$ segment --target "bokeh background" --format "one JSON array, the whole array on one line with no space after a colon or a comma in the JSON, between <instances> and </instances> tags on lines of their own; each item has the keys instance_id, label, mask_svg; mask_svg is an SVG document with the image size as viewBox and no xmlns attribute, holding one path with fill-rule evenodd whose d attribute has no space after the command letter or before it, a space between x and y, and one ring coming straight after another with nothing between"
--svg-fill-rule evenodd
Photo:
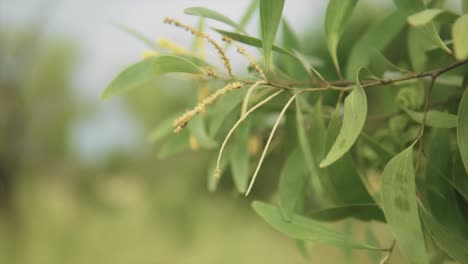
<instances>
[{"instance_id":1,"label":"bokeh background","mask_svg":"<svg viewBox=\"0 0 468 264\"><path fill-rule=\"evenodd\" d=\"M186 89L174 79L165 80L175 87L149 87L101 102L99 95L116 74L126 66L141 59L142 52L148 48L115 25L122 24L137 30L154 40L162 36L190 49L193 38L179 30L161 23L166 15L196 26L199 19L182 14L185 7L206 6L238 21L251 1L186 0L182 1L143 0L80 0L0 0L0 216L0 263L48 264L57 263L189 263L348 263L352 257L349 252L311 245L309 260L302 256L295 242L276 232L259 219L250 208L250 199L237 194L231 182L227 179L216 193L207 191L207 172L210 154L202 151L184 151L162 160L157 156L162 146L149 143L148 134L160 121L187 106ZM303 45L322 52L319 56L326 58L322 29L324 12L327 1L287 0L284 15L303 40ZM380 1L363 1L359 9L367 14L365 19L378 18L379 12L371 12ZM258 36L258 19L255 15L246 31ZM337 228L345 232L354 232L353 222L337 223ZM363 29L366 25L365 20L356 19ZM208 59L216 54L208 51Z\"/></svg>"}]
</instances>

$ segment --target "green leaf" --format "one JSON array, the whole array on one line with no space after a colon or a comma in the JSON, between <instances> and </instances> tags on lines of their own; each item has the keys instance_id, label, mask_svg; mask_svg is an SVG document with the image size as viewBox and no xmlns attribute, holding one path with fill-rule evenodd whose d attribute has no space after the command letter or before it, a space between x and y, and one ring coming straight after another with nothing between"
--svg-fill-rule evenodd
<instances>
[{"instance_id":1,"label":"green leaf","mask_svg":"<svg viewBox=\"0 0 468 264\"><path fill-rule=\"evenodd\" d=\"M429 110L426 115L425 126L437 128L452 128L457 127L457 116L452 114L447 113L434 110ZM409 116L417 123L422 124L424 117L424 113L416 112L408 109L404 107L402 107Z\"/></svg>"},{"instance_id":2,"label":"green leaf","mask_svg":"<svg viewBox=\"0 0 468 264\"><path fill-rule=\"evenodd\" d=\"M377 51L381 51L396 37L406 24L405 20L399 12L394 12L379 22L373 25L357 42L352 49L347 63L346 72L346 76L353 77L360 67L366 67L369 63L375 52L371 52L372 50Z\"/></svg>"},{"instance_id":3,"label":"green leaf","mask_svg":"<svg viewBox=\"0 0 468 264\"><path fill-rule=\"evenodd\" d=\"M449 48L448 48L440 37L433 23L431 23L417 28L417 31L421 32L421 34L426 39L426 45L430 43L441 48L441 49L450 54L451 52ZM394 0L394 2L397 7L399 12L401 12L404 16L408 17L414 14L425 10L426 6L423 0L414 0L410 1L406 0Z\"/></svg>"},{"instance_id":4,"label":"green leaf","mask_svg":"<svg viewBox=\"0 0 468 264\"><path fill-rule=\"evenodd\" d=\"M262 48L262 40L258 38L243 34L232 32L226 31L219 29L213 28L213 30L234 40L245 44L250 46ZM287 50L286 49L276 45L272 45L272 50L291 57L297 59L297 57L291 52Z\"/></svg>"},{"instance_id":5,"label":"green leaf","mask_svg":"<svg viewBox=\"0 0 468 264\"><path fill-rule=\"evenodd\" d=\"M417 204L415 180L415 173L413 165L413 146L410 146L391 160L384 169L382 177L381 192L381 197L384 213L388 223L402 252L414 263L428 263L428 257L426 251L424 238L421 224L419 218Z\"/></svg>"},{"instance_id":6,"label":"green leaf","mask_svg":"<svg viewBox=\"0 0 468 264\"><path fill-rule=\"evenodd\" d=\"M406 0L394 0L394 2L400 12L401 12L406 16L416 13L427 8L423 0L414 0L410 1Z\"/></svg>"},{"instance_id":7,"label":"green leaf","mask_svg":"<svg viewBox=\"0 0 468 264\"><path fill-rule=\"evenodd\" d=\"M368 220L377 220L385 223L385 217L380 207L376 204L345 204L334 207L317 210L309 213L306 213L305 216L318 220L323 221L336 221L344 219L348 217L355 217L361 220L367 221Z\"/></svg>"},{"instance_id":8,"label":"green leaf","mask_svg":"<svg viewBox=\"0 0 468 264\"><path fill-rule=\"evenodd\" d=\"M437 20L446 23L450 23L454 21L458 16L457 14L451 11L443 9L426 9L424 10L419 12L411 15L408 17L408 21L411 26L416 26L416 27L425 25L429 23Z\"/></svg>"},{"instance_id":9,"label":"green leaf","mask_svg":"<svg viewBox=\"0 0 468 264\"><path fill-rule=\"evenodd\" d=\"M201 146L207 149L212 149L218 146L218 143L213 139L209 136L206 130L205 125L200 115L196 115L198 116L193 117L189 123L188 124L188 129L190 132L197 140L200 145Z\"/></svg>"},{"instance_id":10,"label":"green leaf","mask_svg":"<svg viewBox=\"0 0 468 264\"><path fill-rule=\"evenodd\" d=\"M226 120L226 116L227 116L234 112L237 106L241 104L245 96L246 90L236 90L226 94L221 97L215 104L212 111L210 113L211 115L209 121L209 135L213 137L217 135L222 125Z\"/></svg>"},{"instance_id":11,"label":"green leaf","mask_svg":"<svg viewBox=\"0 0 468 264\"><path fill-rule=\"evenodd\" d=\"M361 134L361 139L375 151L383 162L386 164L390 160L393 158L392 153L384 147L384 146L368 135L364 133Z\"/></svg>"},{"instance_id":12,"label":"green leaf","mask_svg":"<svg viewBox=\"0 0 468 264\"><path fill-rule=\"evenodd\" d=\"M250 5L249 5L239 23L239 25L241 29L245 29L245 28L251 19L256 10L259 5L259 1L261 0L252 0Z\"/></svg>"},{"instance_id":13,"label":"green leaf","mask_svg":"<svg viewBox=\"0 0 468 264\"><path fill-rule=\"evenodd\" d=\"M379 241L376 235L372 229L372 227L368 227L366 230L366 240L369 244L378 245L379 245ZM386 264L381 262L380 262L382 254L382 253L374 251L368 251L368 256L371 261L371 263L377 263Z\"/></svg>"},{"instance_id":14,"label":"green leaf","mask_svg":"<svg viewBox=\"0 0 468 264\"><path fill-rule=\"evenodd\" d=\"M183 58L175 56L165 55L147 59L130 66L121 72L108 86L101 95L101 99L104 100L112 96L126 92L131 89L136 88L152 80L161 74L174 72L183 73L200 74L204 72L201 69L191 62Z\"/></svg>"},{"instance_id":15,"label":"green leaf","mask_svg":"<svg viewBox=\"0 0 468 264\"><path fill-rule=\"evenodd\" d=\"M161 159L165 159L170 157L186 150L189 148L189 135L188 131L183 131L182 133L175 135L174 135L167 140L165 142L161 147L158 154L158 158Z\"/></svg>"},{"instance_id":16,"label":"green leaf","mask_svg":"<svg viewBox=\"0 0 468 264\"><path fill-rule=\"evenodd\" d=\"M222 14L216 11L203 7L192 7L190 8L186 8L184 11L185 14L197 16L215 20L221 22L230 26L234 28L239 31L243 32L242 28L235 22L229 18Z\"/></svg>"},{"instance_id":17,"label":"green leaf","mask_svg":"<svg viewBox=\"0 0 468 264\"><path fill-rule=\"evenodd\" d=\"M235 136L235 143L232 147L231 162L231 170L234 183L239 193L245 193L247 186L249 178L249 152L248 148L250 132L251 128L251 120L246 120L237 130Z\"/></svg>"},{"instance_id":18,"label":"green leaf","mask_svg":"<svg viewBox=\"0 0 468 264\"><path fill-rule=\"evenodd\" d=\"M307 178L307 172L306 163L299 148L296 148L289 156L283 166L279 180L279 187L278 185L279 193L280 208L284 218L288 221L290 221L301 198L303 199L304 195L304 187L306 186Z\"/></svg>"},{"instance_id":19,"label":"green leaf","mask_svg":"<svg viewBox=\"0 0 468 264\"><path fill-rule=\"evenodd\" d=\"M279 24L281 19L284 5L284 0L260 0L260 18L261 26L262 44L264 52L265 60L268 69L270 63L271 53L272 47L274 43Z\"/></svg>"},{"instance_id":20,"label":"green leaf","mask_svg":"<svg viewBox=\"0 0 468 264\"><path fill-rule=\"evenodd\" d=\"M346 97L344 105L344 112L343 125L337 138L324 160L319 164L322 168L330 165L344 155L353 145L359 136L366 120L367 114L367 101L365 92L360 83L360 77L363 67L358 72L356 85L352 92Z\"/></svg>"},{"instance_id":21,"label":"green leaf","mask_svg":"<svg viewBox=\"0 0 468 264\"><path fill-rule=\"evenodd\" d=\"M335 203L339 205L353 204L372 203L374 202L366 188L357 170L350 153L346 153L335 162L326 168L327 172L324 176L328 179L325 182L327 185L326 189L329 190ZM329 149L336 140L340 132L340 120L338 111L336 111L329 124L326 137L326 148ZM359 217L358 216L351 214L351 216Z\"/></svg>"},{"instance_id":22,"label":"green leaf","mask_svg":"<svg viewBox=\"0 0 468 264\"><path fill-rule=\"evenodd\" d=\"M467 172L468 172L468 89L465 90L460 103L458 112L457 129L457 138L460 154L464 165Z\"/></svg>"},{"instance_id":23,"label":"green leaf","mask_svg":"<svg viewBox=\"0 0 468 264\"><path fill-rule=\"evenodd\" d=\"M374 246L350 240L348 236L335 232L322 223L318 221L304 217L300 215L294 214L290 222L286 221L282 216L280 210L273 206L259 201L253 201L252 206L258 215L259 215L276 230L292 238L309 241L319 244L327 244L339 247L356 249L377 250L382 250Z\"/></svg>"},{"instance_id":24,"label":"green leaf","mask_svg":"<svg viewBox=\"0 0 468 264\"><path fill-rule=\"evenodd\" d=\"M459 194L468 202L468 174L466 170L465 169L460 156L458 152L455 156L455 160L453 164L452 171L452 181L448 181L451 186L455 189L456 189Z\"/></svg>"},{"instance_id":25,"label":"green leaf","mask_svg":"<svg viewBox=\"0 0 468 264\"><path fill-rule=\"evenodd\" d=\"M462 9L463 13L468 13L468 0L462 0Z\"/></svg>"},{"instance_id":26,"label":"green leaf","mask_svg":"<svg viewBox=\"0 0 468 264\"><path fill-rule=\"evenodd\" d=\"M156 50L157 49L158 49L157 45L150 39L141 33L134 29L122 24L118 24L118 23L113 25L131 35L145 44L149 47Z\"/></svg>"},{"instance_id":27,"label":"green leaf","mask_svg":"<svg viewBox=\"0 0 468 264\"><path fill-rule=\"evenodd\" d=\"M337 49L340 37L344 30L345 26L349 20L357 3L357 0L330 0L326 11L325 20L325 31L327 38L328 49L330 53L336 69L339 70L339 63L337 55Z\"/></svg>"},{"instance_id":28,"label":"green leaf","mask_svg":"<svg viewBox=\"0 0 468 264\"><path fill-rule=\"evenodd\" d=\"M173 125L172 127L174 120L182 113L179 113L175 115L172 115L168 118L167 118L160 122L160 124L153 129L148 137L148 140L152 143L156 143L163 139L172 133L173 133Z\"/></svg>"},{"instance_id":29,"label":"green leaf","mask_svg":"<svg viewBox=\"0 0 468 264\"><path fill-rule=\"evenodd\" d=\"M153 69L153 64L156 60L156 58L149 58L137 63L130 66L121 72L108 86L101 95L101 99L104 100L114 95L123 93L131 89L136 88L154 79L156 75Z\"/></svg>"},{"instance_id":30,"label":"green leaf","mask_svg":"<svg viewBox=\"0 0 468 264\"><path fill-rule=\"evenodd\" d=\"M312 153L309 140L308 139L306 130L304 124L304 118L303 114L300 100L302 100L299 93L296 100L296 114L297 132L297 136L299 141L299 145L303 155L305 163L309 172L310 176L315 178L318 177L319 172L318 171L317 161Z\"/></svg>"},{"instance_id":31,"label":"green leaf","mask_svg":"<svg viewBox=\"0 0 468 264\"><path fill-rule=\"evenodd\" d=\"M424 175L424 179L420 189L420 196L435 219L440 223L453 229L459 229L465 224L457 203L456 194L454 190L447 180L450 179L452 166L452 153L450 145L450 131L443 129L438 129L433 131L428 150L428 157L426 169ZM446 206L450 204L452 206Z\"/></svg>"},{"instance_id":32,"label":"green leaf","mask_svg":"<svg viewBox=\"0 0 468 264\"><path fill-rule=\"evenodd\" d=\"M452 36L454 44L454 49L455 57L459 60L467 59L468 57L468 14L465 14L456 20L452 28Z\"/></svg>"},{"instance_id":33,"label":"green leaf","mask_svg":"<svg viewBox=\"0 0 468 264\"><path fill-rule=\"evenodd\" d=\"M429 232L436 242L440 248L446 252L453 258L460 263L468 263L468 241L457 233L450 230L446 228L446 226L439 224L421 205L420 209L421 215L424 223Z\"/></svg>"},{"instance_id":34,"label":"green leaf","mask_svg":"<svg viewBox=\"0 0 468 264\"><path fill-rule=\"evenodd\" d=\"M179 56L167 55L164 55L157 57L153 63L153 68L154 72L158 75L168 73L182 73L199 74L203 74L204 72L203 70L190 61L184 58Z\"/></svg>"}]
</instances>

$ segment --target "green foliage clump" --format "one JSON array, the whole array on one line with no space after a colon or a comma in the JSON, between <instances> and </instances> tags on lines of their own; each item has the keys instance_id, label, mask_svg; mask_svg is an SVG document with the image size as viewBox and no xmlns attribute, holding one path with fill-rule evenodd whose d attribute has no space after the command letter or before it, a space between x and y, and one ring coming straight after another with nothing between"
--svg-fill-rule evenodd
<instances>
[{"instance_id":1,"label":"green foliage clump","mask_svg":"<svg viewBox=\"0 0 468 264\"><path fill-rule=\"evenodd\" d=\"M396 244L410 263L432 263L441 259L453 259L462 263L468 263L468 133L468 18L467 1L463 1L462 8L456 12L447 9L444 1L394 0L395 11L388 12L379 22L371 20L361 36L348 36L356 29L352 13L359 7L356 0L330 0L325 17L326 48L316 45L315 50L328 49L329 55L318 56L303 47L302 40L281 14L286 1L254 0L239 23L213 10L197 7L186 9L187 14L200 17L201 24L196 28L167 17L164 22L194 34L195 44L191 52L165 40L162 46L172 54L161 54L157 51L147 52L147 58L127 68L115 78L103 93L104 99L159 79L162 74L175 73L192 80L191 85L198 88L197 99L190 101L195 107L164 122L152 132L150 138L155 142L168 138L161 149L163 157L188 149L220 150L210 167L208 185L210 190L216 190L222 175L231 175L238 191L247 196L253 191L277 204L277 206L254 200L252 207L273 228L298 241L327 244L347 249L361 249L380 252L382 263L389 263ZM382 247L374 239L364 243L334 229L331 222L350 218L366 223L372 220L387 224L393 235L393 242ZM246 60L249 69L244 74L234 73L226 50L233 45ZM204 30L204 19L217 21L232 27L233 31L213 29L227 43L223 46ZM225 72L205 59L203 40L212 46L220 56ZM261 30L259 39L247 33L246 26L258 7ZM260 62L245 49L244 45L258 48L263 56ZM271 191L271 180L264 181L260 178L274 177L276 172L278 187ZM276 42L278 31L282 33L281 43ZM147 43L139 33L126 29ZM172 130L178 135L168 137Z\"/></svg>"}]
</instances>

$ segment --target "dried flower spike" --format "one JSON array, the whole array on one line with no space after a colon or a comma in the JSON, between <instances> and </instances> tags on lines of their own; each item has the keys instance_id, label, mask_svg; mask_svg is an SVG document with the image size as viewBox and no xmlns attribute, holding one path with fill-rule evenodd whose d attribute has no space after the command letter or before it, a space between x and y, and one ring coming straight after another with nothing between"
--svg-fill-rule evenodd
<instances>
[{"instance_id":1,"label":"dried flower spike","mask_svg":"<svg viewBox=\"0 0 468 264\"><path fill-rule=\"evenodd\" d=\"M206 33L198 30L188 25L182 23L172 18L170 18L166 17L163 22L169 24L182 28L194 35L205 39L217 50L223 62L226 69L227 69L229 76L233 76L231 63L224 50L219 43L218 43Z\"/></svg>"},{"instance_id":2,"label":"dried flower spike","mask_svg":"<svg viewBox=\"0 0 468 264\"><path fill-rule=\"evenodd\" d=\"M226 36L224 36L223 35L222 40L230 44L232 44L236 46L239 53L245 57L254 68L261 77L262 79L266 80L266 77L262 68L258 62L245 50L245 48L237 44L230 38Z\"/></svg>"},{"instance_id":3,"label":"dried flower spike","mask_svg":"<svg viewBox=\"0 0 468 264\"><path fill-rule=\"evenodd\" d=\"M234 82L227 85L213 93L206 98L202 100L199 104L192 109L188 111L174 121L173 125L174 133L180 133L182 130L194 116L202 112L210 105L211 105L222 96L228 92L240 88L245 84L241 82Z\"/></svg>"}]
</instances>

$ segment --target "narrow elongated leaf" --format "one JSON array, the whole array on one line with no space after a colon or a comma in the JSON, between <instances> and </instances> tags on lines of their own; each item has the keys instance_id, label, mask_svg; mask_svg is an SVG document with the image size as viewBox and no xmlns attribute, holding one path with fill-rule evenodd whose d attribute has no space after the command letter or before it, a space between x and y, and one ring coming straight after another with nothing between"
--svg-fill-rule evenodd
<instances>
[{"instance_id":1,"label":"narrow elongated leaf","mask_svg":"<svg viewBox=\"0 0 468 264\"><path fill-rule=\"evenodd\" d=\"M237 90L226 94L217 101L213 108L213 111L210 112L211 114L209 121L210 121L208 130L211 137L215 137L219 131L222 125L226 120L226 116L230 115L234 110L238 106L242 103L245 95L245 90Z\"/></svg>"},{"instance_id":2,"label":"narrow elongated leaf","mask_svg":"<svg viewBox=\"0 0 468 264\"><path fill-rule=\"evenodd\" d=\"M220 13L211 9L203 7L193 7L189 8L185 8L184 13L187 14L202 17L215 20L221 22L230 26L234 28L239 31L243 31L239 25L231 19Z\"/></svg>"},{"instance_id":3,"label":"narrow elongated leaf","mask_svg":"<svg viewBox=\"0 0 468 264\"><path fill-rule=\"evenodd\" d=\"M449 23L454 21L458 16L457 14L451 11L443 9L427 9L414 14L408 17L408 21L411 26L422 26L434 21L439 21Z\"/></svg>"},{"instance_id":4,"label":"narrow elongated leaf","mask_svg":"<svg viewBox=\"0 0 468 264\"><path fill-rule=\"evenodd\" d=\"M464 93L461 100L458 112L457 131L457 138L460 154L464 165L467 172L468 172L468 89L465 89Z\"/></svg>"},{"instance_id":5,"label":"narrow elongated leaf","mask_svg":"<svg viewBox=\"0 0 468 264\"><path fill-rule=\"evenodd\" d=\"M424 223L429 232L441 249L442 249L446 252L457 261L460 263L468 263L468 241L462 236L458 233L450 230L446 228L446 226L442 225L435 219L430 215L428 211L421 206L420 209L421 215Z\"/></svg>"},{"instance_id":6,"label":"narrow elongated leaf","mask_svg":"<svg viewBox=\"0 0 468 264\"><path fill-rule=\"evenodd\" d=\"M262 40L258 38L243 34L232 32L226 31L219 29L214 28L212 29L223 35L224 35L234 40L245 44L251 46L261 48L262 46ZM297 59L295 55L291 52L287 50L286 49L276 45L272 45L272 50L291 57Z\"/></svg>"},{"instance_id":7,"label":"narrow elongated leaf","mask_svg":"<svg viewBox=\"0 0 468 264\"><path fill-rule=\"evenodd\" d=\"M349 19L350 18L355 6L356 6L357 0L330 0L326 11L325 20L325 32L327 36L327 41L328 49L330 53L336 68L339 69L339 63L337 55L337 49L340 37L344 30L344 28Z\"/></svg>"},{"instance_id":8,"label":"narrow elongated leaf","mask_svg":"<svg viewBox=\"0 0 468 264\"><path fill-rule=\"evenodd\" d=\"M468 14L465 14L456 20L452 28L452 36L454 44L454 52L457 59L460 60L467 59L468 57Z\"/></svg>"},{"instance_id":9,"label":"narrow elongated leaf","mask_svg":"<svg viewBox=\"0 0 468 264\"><path fill-rule=\"evenodd\" d=\"M312 76L309 70L308 72L307 68L302 65L292 58L284 58L286 59L281 59L281 63L282 62L280 66L288 75L297 80L306 80ZM285 19L283 19L282 24L282 39L281 43L283 47L284 47L291 51L300 50L300 44L298 39L294 31L289 25ZM303 70L306 69L306 71Z\"/></svg>"},{"instance_id":10,"label":"narrow elongated leaf","mask_svg":"<svg viewBox=\"0 0 468 264\"><path fill-rule=\"evenodd\" d=\"M356 85L352 92L346 97L344 105L344 113L343 124L336 140L324 160L321 162L320 167L325 167L330 165L344 155L353 145L359 136L366 120L367 114L367 100L365 92L359 81L362 69L358 71Z\"/></svg>"},{"instance_id":11,"label":"narrow elongated leaf","mask_svg":"<svg viewBox=\"0 0 468 264\"><path fill-rule=\"evenodd\" d=\"M424 176L424 180L420 188L420 196L426 205L428 210L438 222L452 230L461 230L462 226L466 225L460 212L457 202L455 191L447 180L451 178L450 172L452 168L452 153L450 145L450 132L446 129L433 130L428 151L428 156L427 165Z\"/></svg>"},{"instance_id":12,"label":"narrow elongated leaf","mask_svg":"<svg viewBox=\"0 0 468 264\"><path fill-rule=\"evenodd\" d=\"M140 86L152 80L157 76L153 69L153 64L157 58L149 58L137 63L130 66L121 72L108 86L101 95L101 99L104 100L114 95L123 93L129 90Z\"/></svg>"},{"instance_id":13,"label":"narrow elongated leaf","mask_svg":"<svg viewBox=\"0 0 468 264\"><path fill-rule=\"evenodd\" d=\"M294 214L290 222L286 221L282 216L280 210L273 206L259 201L253 201L252 206L258 215L259 215L276 230L292 238L309 241L320 244L327 244L339 247L356 249L377 250L381 250L374 246L350 240L348 236L335 232L322 223L318 221Z\"/></svg>"},{"instance_id":14,"label":"narrow elongated leaf","mask_svg":"<svg viewBox=\"0 0 468 264\"><path fill-rule=\"evenodd\" d=\"M284 5L284 0L260 0L260 18L261 26L262 44L264 52L265 60L268 69L270 61L272 47L274 43L279 24L281 19Z\"/></svg>"},{"instance_id":15,"label":"narrow elongated leaf","mask_svg":"<svg viewBox=\"0 0 468 264\"><path fill-rule=\"evenodd\" d=\"M354 163L350 153L346 153L332 164L326 168L327 172L325 177L327 177L326 184L329 185L327 189L331 190L335 204L339 205L354 204L361 204L374 203L361 178ZM329 124L326 137L326 149L329 150L336 140L340 132L340 120L338 111L336 111ZM359 218L358 214L354 216L350 210L351 216Z\"/></svg>"},{"instance_id":16,"label":"narrow elongated leaf","mask_svg":"<svg viewBox=\"0 0 468 264\"><path fill-rule=\"evenodd\" d=\"M303 68L306 72L310 72L309 68L315 72L317 76L322 76L315 69L312 65L318 64L319 66L322 62L318 59L314 58L310 59L311 63L307 62L301 55L297 53L297 51L292 52L282 47L276 45L272 45L272 50L279 53L290 57L296 60ZM226 36L236 41L252 46L262 48L262 40L258 38L238 33L226 31L219 29L214 28L214 30L221 34Z\"/></svg>"},{"instance_id":17,"label":"narrow elongated leaf","mask_svg":"<svg viewBox=\"0 0 468 264\"><path fill-rule=\"evenodd\" d=\"M463 13L468 13L468 0L462 0L462 9Z\"/></svg>"},{"instance_id":18,"label":"narrow elongated leaf","mask_svg":"<svg viewBox=\"0 0 468 264\"><path fill-rule=\"evenodd\" d=\"M425 125L428 126L436 128L452 128L457 127L457 116L455 115L444 112L436 111L437 110L432 110L427 112L426 116ZM424 117L424 113L417 112L410 110L406 108L403 108L408 115L416 122L422 124Z\"/></svg>"},{"instance_id":19,"label":"narrow elongated leaf","mask_svg":"<svg viewBox=\"0 0 468 264\"><path fill-rule=\"evenodd\" d=\"M383 162L386 164L387 162L393 158L393 157L392 153L388 150L381 144L379 143L374 139L368 135L364 133L361 134L361 139L375 151Z\"/></svg>"},{"instance_id":20,"label":"narrow elongated leaf","mask_svg":"<svg viewBox=\"0 0 468 264\"><path fill-rule=\"evenodd\" d=\"M169 55L164 55L156 58L153 64L153 69L156 74L175 73L183 73L198 74L202 74L203 70L190 61L182 57Z\"/></svg>"},{"instance_id":21,"label":"narrow elongated leaf","mask_svg":"<svg viewBox=\"0 0 468 264\"><path fill-rule=\"evenodd\" d=\"M300 148L302 152L306 166L309 171L309 175L312 177L318 177L318 172L317 161L314 157L311 150L310 143L308 139L306 130L304 124L304 118L300 100L301 98L299 94L296 101L296 115L297 131L297 135L299 142Z\"/></svg>"},{"instance_id":22,"label":"narrow elongated leaf","mask_svg":"<svg viewBox=\"0 0 468 264\"><path fill-rule=\"evenodd\" d=\"M403 28L405 26L406 22L399 12L395 12L373 25L357 42L352 49L347 63L346 72L346 76L351 77L355 76L360 67L366 67L369 63L375 54L371 50L381 51L394 39Z\"/></svg>"},{"instance_id":23,"label":"narrow elongated leaf","mask_svg":"<svg viewBox=\"0 0 468 264\"><path fill-rule=\"evenodd\" d=\"M149 141L152 143L156 143L163 139L172 133L173 133L173 127L172 125L174 121L181 113L176 113L178 114L173 115L168 118L167 118L160 122L160 124L153 129L148 137Z\"/></svg>"},{"instance_id":24,"label":"narrow elongated leaf","mask_svg":"<svg viewBox=\"0 0 468 264\"><path fill-rule=\"evenodd\" d=\"M188 124L188 129L193 136L195 136L195 137L200 145L201 146L207 149L212 149L218 146L218 143L213 139L209 136L206 130L205 125L201 117L201 116L198 115L191 119L191 120Z\"/></svg>"},{"instance_id":25,"label":"narrow elongated leaf","mask_svg":"<svg viewBox=\"0 0 468 264\"><path fill-rule=\"evenodd\" d=\"M404 0L394 0L394 2L400 12L401 12L406 16L416 13L422 10L427 9L423 0L414 0L410 1Z\"/></svg>"},{"instance_id":26,"label":"narrow elongated leaf","mask_svg":"<svg viewBox=\"0 0 468 264\"><path fill-rule=\"evenodd\" d=\"M402 252L414 263L428 263L428 259L426 251L422 228L419 218L417 204L415 180L415 174L413 164L413 147L412 145L396 156L388 163L383 172L381 188L381 197L384 213L388 223Z\"/></svg>"},{"instance_id":27,"label":"narrow elongated leaf","mask_svg":"<svg viewBox=\"0 0 468 264\"><path fill-rule=\"evenodd\" d=\"M101 95L101 99L106 99L114 95L120 94L149 82L161 74L174 72L183 73L200 74L204 72L201 69L191 62L183 58L175 56L165 55L147 59L130 66L121 72L108 86Z\"/></svg>"},{"instance_id":28,"label":"narrow elongated leaf","mask_svg":"<svg viewBox=\"0 0 468 264\"><path fill-rule=\"evenodd\" d=\"M468 173L465 169L461 159L460 155L457 153L452 169L452 181L448 181L451 186L468 202Z\"/></svg>"},{"instance_id":29,"label":"narrow elongated leaf","mask_svg":"<svg viewBox=\"0 0 468 264\"><path fill-rule=\"evenodd\" d=\"M248 148L250 132L251 128L251 120L247 120L236 130L235 141L236 143L232 145L231 164L231 170L234 183L239 193L245 193L247 186L250 174L249 173L249 152Z\"/></svg>"},{"instance_id":30,"label":"narrow elongated leaf","mask_svg":"<svg viewBox=\"0 0 468 264\"><path fill-rule=\"evenodd\" d=\"M432 23L417 27L417 31L420 31L422 36L423 36L427 39L426 44L432 44L439 47L447 53L451 53L451 51L446 45L440 37L433 23ZM425 10L426 6L423 0L414 0L410 1L404 0L394 0L394 2L397 7L399 12L401 12L404 16L408 17L414 14Z\"/></svg>"},{"instance_id":31,"label":"narrow elongated leaf","mask_svg":"<svg viewBox=\"0 0 468 264\"><path fill-rule=\"evenodd\" d=\"M279 186L280 208L283 215L286 220L290 222L301 197L303 200L304 193L304 189L306 185L307 179L307 170L306 163L304 159L300 149L296 148L289 156L283 166L279 180Z\"/></svg>"},{"instance_id":32,"label":"narrow elongated leaf","mask_svg":"<svg viewBox=\"0 0 468 264\"><path fill-rule=\"evenodd\" d=\"M375 220L385 222L385 217L380 207L376 204L349 204L345 205L341 205L334 207L317 210L309 213L304 214L307 217L322 221L336 221L344 219L348 217L354 216L361 220Z\"/></svg>"},{"instance_id":33,"label":"narrow elongated leaf","mask_svg":"<svg viewBox=\"0 0 468 264\"><path fill-rule=\"evenodd\" d=\"M378 245L379 245L379 240L378 240L376 235L372 229L372 227L369 227L366 231L366 240L369 244ZM375 263L386 264L381 262L380 261L382 257L382 253L374 251L368 251L368 256L371 261L371 263Z\"/></svg>"},{"instance_id":34,"label":"narrow elongated leaf","mask_svg":"<svg viewBox=\"0 0 468 264\"><path fill-rule=\"evenodd\" d=\"M252 0L251 3L246 10L239 23L239 25L241 29L245 29L245 28L253 16L253 15L258 7L259 5L259 1L261 0Z\"/></svg>"},{"instance_id":35,"label":"narrow elongated leaf","mask_svg":"<svg viewBox=\"0 0 468 264\"><path fill-rule=\"evenodd\" d=\"M189 147L189 135L188 130L187 130L177 135L174 135L166 140L164 144L162 145L160 150L158 154L158 158L161 159L165 159L184 151L188 149Z\"/></svg>"}]
</instances>

